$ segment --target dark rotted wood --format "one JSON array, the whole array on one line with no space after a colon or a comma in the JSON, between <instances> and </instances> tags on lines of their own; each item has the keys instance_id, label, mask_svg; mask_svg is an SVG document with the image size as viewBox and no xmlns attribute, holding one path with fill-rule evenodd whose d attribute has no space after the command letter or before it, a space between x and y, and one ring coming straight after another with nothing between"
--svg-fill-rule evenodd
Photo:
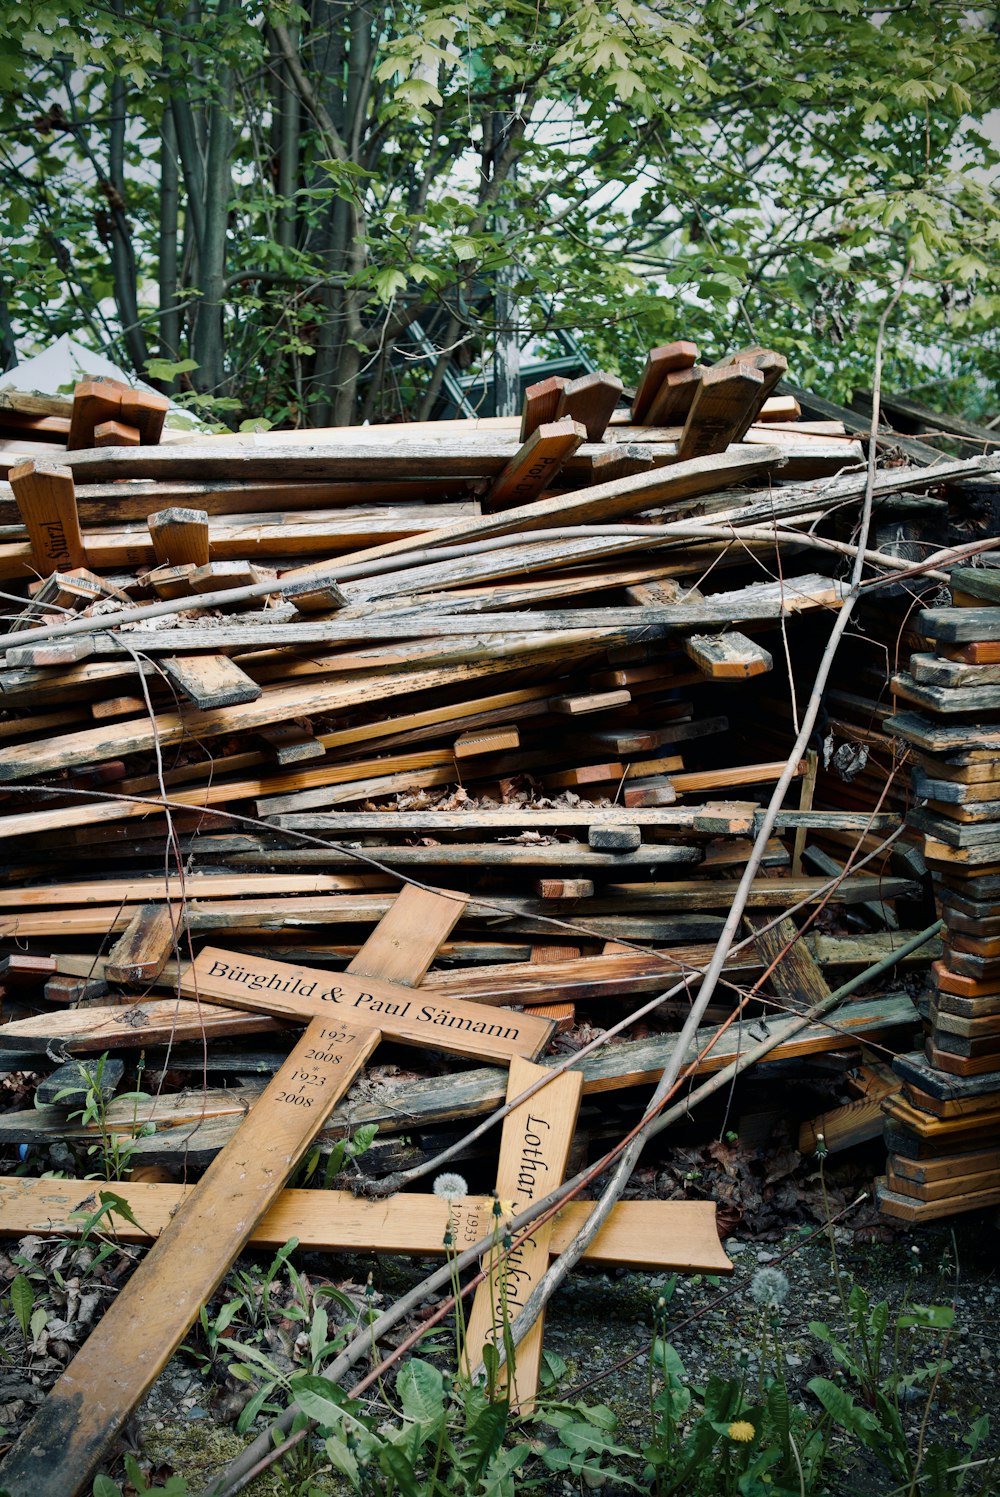
<instances>
[{"instance_id":1,"label":"dark rotted wood","mask_svg":"<svg viewBox=\"0 0 1000 1497\"><path fill-rule=\"evenodd\" d=\"M900 1077L933 1097L945 1100L988 1097L1000 1092L1000 1079L981 1076L963 1077L945 1075L935 1068L923 1053L916 1051L893 1056L893 1068ZM997 1108L1000 1112L1000 1095L997 1095Z\"/></svg>"},{"instance_id":2,"label":"dark rotted wood","mask_svg":"<svg viewBox=\"0 0 1000 1497\"><path fill-rule=\"evenodd\" d=\"M138 983L154 980L174 953L180 939L183 926L183 913L180 906L174 908L166 903L144 903L132 915L121 935L109 952L104 967L104 978L111 983Z\"/></svg>"},{"instance_id":3,"label":"dark rotted wood","mask_svg":"<svg viewBox=\"0 0 1000 1497\"><path fill-rule=\"evenodd\" d=\"M944 844L958 849L996 846L1000 862L1000 820L981 823L959 823L952 816L926 809L916 808L907 817L909 824Z\"/></svg>"},{"instance_id":4,"label":"dark rotted wood","mask_svg":"<svg viewBox=\"0 0 1000 1497\"><path fill-rule=\"evenodd\" d=\"M124 1074L124 1061L108 1056L98 1060L76 1060L65 1063L40 1081L35 1092L36 1111L54 1105L58 1117L65 1121L67 1110L84 1106L90 1092L98 1092L106 1102L112 1098Z\"/></svg>"},{"instance_id":5,"label":"dark rotted wood","mask_svg":"<svg viewBox=\"0 0 1000 1497\"><path fill-rule=\"evenodd\" d=\"M754 944L764 966L772 969L764 979L763 992L774 994L780 1001L780 1007L802 1012L829 998L831 991L815 959L802 938L793 920L787 917L771 925L767 916L752 915L745 916L745 924L754 935Z\"/></svg>"},{"instance_id":6,"label":"dark rotted wood","mask_svg":"<svg viewBox=\"0 0 1000 1497\"><path fill-rule=\"evenodd\" d=\"M1000 779L968 782L932 778L920 765L915 765L911 773L911 780L914 791L918 797L939 803L960 806L968 804L972 806L1000 799Z\"/></svg>"},{"instance_id":7,"label":"dark rotted wood","mask_svg":"<svg viewBox=\"0 0 1000 1497\"><path fill-rule=\"evenodd\" d=\"M592 825L588 831L588 846L595 851L612 852L618 854L629 854L639 849L642 839L641 828L633 825L611 826L602 826Z\"/></svg>"}]
</instances>

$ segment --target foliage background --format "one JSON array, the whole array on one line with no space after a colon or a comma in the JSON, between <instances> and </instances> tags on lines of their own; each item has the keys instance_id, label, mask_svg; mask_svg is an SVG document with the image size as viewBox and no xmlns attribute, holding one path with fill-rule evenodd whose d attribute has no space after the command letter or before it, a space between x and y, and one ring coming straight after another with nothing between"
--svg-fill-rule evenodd
<instances>
[{"instance_id":1,"label":"foliage background","mask_svg":"<svg viewBox=\"0 0 1000 1497\"><path fill-rule=\"evenodd\" d=\"M594 360L632 380L650 343L693 337L710 357L755 340L785 352L795 380L843 401L867 381L877 314L910 267L895 321L887 385L986 420L1000 407L998 153L989 136L1000 49L998 13L934 0L794 0L757 4L511 0L502 9L479 0L313 0L307 7L222 0L9 0L0 13L0 184L4 241L0 267L0 355L68 331L225 421L309 425L431 414L448 361L475 367L511 329L534 352L552 350L557 328L570 328Z\"/></svg>"}]
</instances>

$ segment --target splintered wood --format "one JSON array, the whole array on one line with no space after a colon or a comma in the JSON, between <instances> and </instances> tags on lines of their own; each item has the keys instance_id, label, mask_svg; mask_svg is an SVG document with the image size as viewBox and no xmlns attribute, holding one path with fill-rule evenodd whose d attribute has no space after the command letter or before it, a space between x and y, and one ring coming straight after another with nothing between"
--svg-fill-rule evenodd
<instances>
[{"instance_id":1,"label":"splintered wood","mask_svg":"<svg viewBox=\"0 0 1000 1497\"><path fill-rule=\"evenodd\" d=\"M0 1234L75 1234L97 1209L120 1241L154 1244L0 1465L0 1486L16 1497L68 1497L87 1489L128 1416L248 1243L435 1256L483 1243L484 1279L470 1310L464 1365L494 1364L534 1284L582 1227L590 1207L576 1199L511 1246L505 1224L639 1121L645 1093L677 1056L678 1032L721 935L772 788L783 778L807 689L844 595L864 477L862 447L839 420L803 420L780 353L757 346L702 360L694 343L675 339L651 349L634 391L613 374L579 369L530 384L520 417L162 440L167 400L111 381L82 381L71 401L10 406L0 487L0 584L8 597L0 653L0 837L8 875L0 901L0 1058L19 1080L0 1144L86 1149L121 1136L158 1182L116 1181L117 1213L91 1180L26 1178L11 1151L0 1179ZM748 935L724 954L724 978L746 997L741 1013L721 987L684 1059L698 1076L721 1070L769 1035L771 1074L855 1078L794 1123L848 1147L884 1125L891 1152L882 1204L912 1221L1000 1198L1000 584L990 568L958 568L951 607L912 620L908 587L885 580L946 506L983 464L972 459L876 473L871 555L891 570L863 601L824 703L823 743L800 764L746 902ZM376 1179L433 1160L459 1129L511 1101L501 1134L460 1145L472 1190L452 1200L414 1192L377 1200L287 1187L308 1148L325 1151L366 1123L379 1134L356 1168ZM622 1202L585 1252L584 1263L727 1272L712 1201ZM934 969L925 1053L909 1053L920 1016L911 999L886 982L812 1023L805 1011L927 925L922 878L929 864L946 927L944 940L907 957L909 971ZM524 1414L536 1400L544 1328L539 1317L497 1382ZM105 1053L103 1135L66 1095ZM636 1032L576 1053L636 1007L673 989ZM889 704L885 664L900 640L914 652ZM887 1084L866 1044L903 1051ZM891 734L911 746L913 806Z\"/></svg>"}]
</instances>

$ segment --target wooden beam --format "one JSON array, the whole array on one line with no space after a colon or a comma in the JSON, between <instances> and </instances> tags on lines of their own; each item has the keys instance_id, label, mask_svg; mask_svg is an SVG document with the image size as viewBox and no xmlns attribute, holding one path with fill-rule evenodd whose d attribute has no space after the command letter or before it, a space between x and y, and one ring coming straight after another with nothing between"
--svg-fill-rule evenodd
<instances>
[{"instance_id":1,"label":"wooden beam","mask_svg":"<svg viewBox=\"0 0 1000 1497\"><path fill-rule=\"evenodd\" d=\"M256 1247L277 1249L296 1237L302 1250L358 1251L443 1257L449 1221L460 1246L478 1241L491 1231L491 1198L462 1197L450 1203L432 1194L405 1193L380 1200L367 1200L348 1191L285 1189L255 1226L249 1242ZM628 1201L619 1203L583 1255L585 1261L601 1265L728 1274L733 1266L718 1239L715 1203L710 1201ZM90 1180L14 1177L0 1177L0 1234L5 1236L42 1235L79 1236L88 1217L100 1207L101 1183ZM146 1245L162 1233L194 1186L126 1181L115 1182L113 1194L128 1204L134 1220L107 1210L100 1227L119 1242ZM554 1257L566 1248L590 1211L591 1201L572 1201L554 1218L549 1250Z\"/></svg>"},{"instance_id":2,"label":"wooden beam","mask_svg":"<svg viewBox=\"0 0 1000 1497\"><path fill-rule=\"evenodd\" d=\"M197 655L182 657L167 657L162 661L163 669L184 695L197 708L207 710L256 701L262 696L263 689L234 662L223 655Z\"/></svg>"},{"instance_id":3,"label":"wooden beam","mask_svg":"<svg viewBox=\"0 0 1000 1497\"><path fill-rule=\"evenodd\" d=\"M68 468L33 460L18 465L9 472L9 479L23 523L28 533L32 561L43 577L56 570L86 565L87 554L79 523L73 477Z\"/></svg>"},{"instance_id":4,"label":"wooden beam","mask_svg":"<svg viewBox=\"0 0 1000 1497\"><path fill-rule=\"evenodd\" d=\"M631 422L638 424L643 422L667 374L692 367L698 358L697 346L692 342L680 341L658 346L650 350L631 405Z\"/></svg>"},{"instance_id":5,"label":"wooden beam","mask_svg":"<svg viewBox=\"0 0 1000 1497\"><path fill-rule=\"evenodd\" d=\"M487 514L497 513L537 499L553 482L566 460L582 443L586 435L583 424L568 418L540 425L534 430L495 481L482 500L482 513Z\"/></svg>"},{"instance_id":6,"label":"wooden beam","mask_svg":"<svg viewBox=\"0 0 1000 1497\"><path fill-rule=\"evenodd\" d=\"M623 386L620 378L606 373L590 373L567 384L561 393L557 414L557 419L568 418L583 425L587 440L592 443L600 441L622 394Z\"/></svg>"}]
</instances>

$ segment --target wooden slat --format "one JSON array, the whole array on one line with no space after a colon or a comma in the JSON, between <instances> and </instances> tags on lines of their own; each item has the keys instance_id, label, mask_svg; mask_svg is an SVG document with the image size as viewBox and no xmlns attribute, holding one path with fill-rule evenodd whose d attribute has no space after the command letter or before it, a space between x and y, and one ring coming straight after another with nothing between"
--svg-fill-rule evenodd
<instances>
[{"instance_id":1,"label":"wooden slat","mask_svg":"<svg viewBox=\"0 0 1000 1497\"><path fill-rule=\"evenodd\" d=\"M503 1122L496 1188L502 1216L497 1219L498 1237L502 1232L502 1217L515 1215L562 1183L576 1125L581 1096L582 1076L568 1071L511 1111ZM498 1248L487 1255L487 1279L477 1288L467 1324L464 1354L469 1373L481 1362L485 1346L492 1345L502 1353L506 1325L516 1321L529 1294L549 1264L552 1222L539 1225L519 1247L505 1254ZM544 1316L540 1315L519 1345L512 1365L502 1367L497 1389L510 1391L512 1405L525 1415L532 1410L539 1386ZM516 1059L511 1065L507 1089L508 1103L546 1074L544 1069Z\"/></svg>"},{"instance_id":2,"label":"wooden slat","mask_svg":"<svg viewBox=\"0 0 1000 1497\"><path fill-rule=\"evenodd\" d=\"M748 428L764 397L764 374L749 365L737 364L731 366L706 370L696 390L677 450L677 461L685 461L722 452Z\"/></svg>"},{"instance_id":3,"label":"wooden slat","mask_svg":"<svg viewBox=\"0 0 1000 1497\"><path fill-rule=\"evenodd\" d=\"M767 650L737 631L729 631L716 635L690 635L683 641L686 652L705 674L713 679L744 679L770 671L773 667L772 656Z\"/></svg>"},{"instance_id":4,"label":"wooden slat","mask_svg":"<svg viewBox=\"0 0 1000 1497\"><path fill-rule=\"evenodd\" d=\"M658 346L650 350L631 405L631 420L638 424L644 420L667 374L693 366L698 356L697 345L686 341L679 341Z\"/></svg>"},{"instance_id":5,"label":"wooden slat","mask_svg":"<svg viewBox=\"0 0 1000 1497\"><path fill-rule=\"evenodd\" d=\"M226 656L216 655L169 656L162 661L163 669L187 699L200 709L209 710L255 701L261 697L263 688L235 663Z\"/></svg>"},{"instance_id":6,"label":"wooden slat","mask_svg":"<svg viewBox=\"0 0 1000 1497\"><path fill-rule=\"evenodd\" d=\"M527 387L525 391L520 430L520 440L523 444L542 424L555 421L562 391L568 382L564 377L552 376Z\"/></svg>"},{"instance_id":7,"label":"wooden slat","mask_svg":"<svg viewBox=\"0 0 1000 1497\"><path fill-rule=\"evenodd\" d=\"M452 1218L460 1245L477 1241L488 1234L492 1223L491 1198L463 1197L451 1203L431 1194L406 1193L380 1200L366 1200L345 1190L285 1190L255 1226L250 1241L253 1246L277 1249L295 1237L303 1250L367 1251L443 1257L445 1232ZM584 1261L602 1265L715 1273L731 1273L732 1265L719 1242L713 1201L629 1201L618 1204L583 1256ZM0 1177L0 1234L5 1236L40 1235L78 1236L87 1217L99 1207L100 1185L91 1180ZM112 1225L116 1241L145 1245L163 1232L192 1188L167 1183L115 1182L113 1194L127 1202L135 1222L110 1211L102 1220L102 1229ZM591 1210L591 1202L573 1201L554 1218L549 1250L553 1256L564 1250Z\"/></svg>"},{"instance_id":8,"label":"wooden slat","mask_svg":"<svg viewBox=\"0 0 1000 1497\"><path fill-rule=\"evenodd\" d=\"M511 460L483 498L481 511L485 514L497 513L536 499L552 484L566 460L582 443L586 434L581 422L567 418L538 426Z\"/></svg>"},{"instance_id":9,"label":"wooden slat","mask_svg":"<svg viewBox=\"0 0 1000 1497\"><path fill-rule=\"evenodd\" d=\"M187 565L202 566L209 562L209 520L206 511L174 507L150 515L147 522L154 549L157 564L173 566Z\"/></svg>"},{"instance_id":10,"label":"wooden slat","mask_svg":"<svg viewBox=\"0 0 1000 1497\"><path fill-rule=\"evenodd\" d=\"M606 373L591 373L572 381L566 385L561 393L557 414L559 419L567 418L581 424L585 430L586 439L590 442L599 442L603 436L623 390L621 379Z\"/></svg>"},{"instance_id":11,"label":"wooden slat","mask_svg":"<svg viewBox=\"0 0 1000 1497\"><path fill-rule=\"evenodd\" d=\"M155 979L162 971L165 964L173 955L180 931L182 916L180 908L173 908L168 904L144 904L135 912L122 934L109 952L104 969L105 980L117 983L137 983Z\"/></svg>"}]
</instances>

